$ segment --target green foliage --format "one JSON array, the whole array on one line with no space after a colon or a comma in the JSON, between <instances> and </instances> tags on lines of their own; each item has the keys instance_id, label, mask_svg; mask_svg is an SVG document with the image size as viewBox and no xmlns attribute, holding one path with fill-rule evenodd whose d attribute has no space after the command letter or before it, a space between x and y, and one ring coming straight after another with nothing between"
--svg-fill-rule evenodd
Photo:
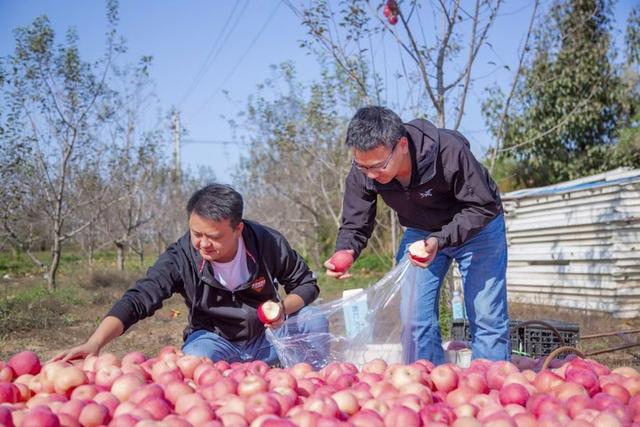
<instances>
[{"instance_id":1,"label":"green foliage","mask_svg":"<svg viewBox=\"0 0 640 427\"><path fill-rule=\"evenodd\" d=\"M529 64L524 70L523 78L517 87L511 110L504 124L503 145L498 157L499 180L508 178L507 186L516 187L545 185L600 172L624 165L638 167L640 163L623 160L616 153L616 136L619 128L625 125L638 107L638 94L627 90L618 67L612 62L611 41L610 3L605 0L563 0L553 4L544 25L536 36L536 46ZM497 138L505 99L501 91L493 89L483 104L483 111L493 133Z\"/></svg>"}]
</instances>

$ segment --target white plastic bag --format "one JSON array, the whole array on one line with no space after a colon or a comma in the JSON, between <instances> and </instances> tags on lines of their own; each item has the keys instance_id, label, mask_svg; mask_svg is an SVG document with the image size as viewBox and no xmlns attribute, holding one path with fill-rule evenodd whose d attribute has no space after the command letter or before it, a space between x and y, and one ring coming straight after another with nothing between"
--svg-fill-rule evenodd
<instances>
[{"instance_id":1,"label":"white plastic bag","mask_svg":"<svg viewBox=\"0 0 640 427\"><path fill-rule=\"evenodd\" d=\"M407 259L395 267L376 283L358 293L322 304L314 306L314 310L287 319L282 327L275 331L267 329L267 338L275 348L282 365L286 368L303 361L311 364L318 369L334 361L351 362L360 367L367 361L377 358L383 359L389 363L409 363L415 360L415 344L410 332L415 314L415 267ZM298 330L295 322L302 320L317 320L312 316L321 316L329 322L329 332L308 334L293 332Z\"/></svg>"}]
</instances>

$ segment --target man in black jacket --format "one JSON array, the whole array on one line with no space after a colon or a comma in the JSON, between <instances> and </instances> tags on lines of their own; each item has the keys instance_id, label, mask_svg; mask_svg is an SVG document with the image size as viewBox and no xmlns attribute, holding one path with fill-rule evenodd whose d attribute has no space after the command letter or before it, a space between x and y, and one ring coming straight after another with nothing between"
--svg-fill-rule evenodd
<instances>
[{"instance_id":1,"label":"man in black jacket","mask_svg":"<svg viewBox=\"0 0 640 427\"><path fill-rule=\"evenodd\" d=\"M416 289L411 301L414 305L410 328L405 326L405 332L415 347L408 350L409 360L424 358L439 364L444 362L438 319L438 297L441 284L453 258L458 263L463 281L466 313L473 338L472 347L474 358L505 360L510 359L506 282L507 249L502 205L497 187L486 170L474 157L465 138L456 131L437 128L426 120L415 120L405 125L393 111L382 107L373 106L359 109L349 124L346 143L353 149L353 165L347 177L343 202L343 214L336 245L336 250L348 250L355 259L365 247L374 228L377 196L398 213L400 223L406 228L396 257L398 262L407 256L408 246L417 241L422 241L426 262L410 261L421 268L416 275ZM348 272L337 272L329 259L325 264L329 276L340 278L350 277Z\"/></svg>"},{"instance_id":2,"label":"man in black jacket","mask_svg":"<svg viewBox=\"0 0 640 427\"><path fill-rule=\"evenodd\" d=\"M181 294L189 310L188 325L185 330L183 351L187 354L206 356L214 360L240 361L261 360L271 364L277 363L278 359L275 350L265 337L265 325L258 319L257 308L266 301L280 301L282 315L268 327L277 329L282 326L285 316L295 317L276 333L290 333L318 334L317 347L307 352L308 362L320 366L328 349L325 345L329 325L324 317L316 314L309 304L315 300L319 292L315 276L303 259L277 231L254 222L242 219L243 201L240 194L227 185L211 184L195 192L188 202L189 231L169 247L148 271L146 277L136 282L113 307L92 335L85 343L59 354L54 358L66 360L96 354L106 345L138 321L152 315L174 293ZM277 291L282 285L287 296L282 299Z\"/></svg>"}]
</instances>

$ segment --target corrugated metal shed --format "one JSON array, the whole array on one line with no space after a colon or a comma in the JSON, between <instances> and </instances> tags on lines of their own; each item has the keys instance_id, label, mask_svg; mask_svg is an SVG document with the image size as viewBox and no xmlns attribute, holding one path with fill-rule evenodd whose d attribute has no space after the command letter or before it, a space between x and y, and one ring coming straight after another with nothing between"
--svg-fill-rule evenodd
<instances>
[{"instance_id":1,"label":"corrugated metal shed","mask_svg":"<svg viewBox=\"0 0 640 427\"><path fill-rule=\"evenodd\" d=\"M607 311L616 317L629 318L640 316L640 171L621 168L605 173L546 187L527 189L503 194L506 217L509 248L508 281L509 298L515 301L594 310Z\"/></svg>"}]
</instances>

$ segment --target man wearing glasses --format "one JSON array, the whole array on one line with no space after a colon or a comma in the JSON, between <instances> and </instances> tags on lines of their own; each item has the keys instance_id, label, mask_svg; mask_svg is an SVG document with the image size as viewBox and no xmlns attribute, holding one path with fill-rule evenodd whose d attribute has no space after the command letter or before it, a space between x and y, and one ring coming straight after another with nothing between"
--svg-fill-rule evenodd
<instances>
[{"instance_id":1,"label":"man wearing glasses","mask_svg":"<svg viewBox=\"0 0 640 427\"><path fill-rule=\"evenodd\" d=\"M438 320L438 299L440 287L453 259L457 261L463 281L466 314L470 323L473 357L507 361L510 357L506 281L507 249L502 205L497 187L487 171L472 154L467 140L457 131L437 128L429 121L418 119L405 123L391 110L376 105L359 109L348 126L346 143L353 151L353 165L346 179L342 218L335 250L349 250L355 259L365 247L375 224L377 196L398 213L400 224L406 228L396 256L398 262L408 255L408 246L422 240L427 256L426 262L410 261L420 268L416 275L413 317L403 333L410 335L413 348L404 350L410 362L417 359L427 359L437 364L444 363ZM338 272L329 260L325 264L329 276L340 279L350 277L348 272Z\"/></svg>"}]
</instances>

